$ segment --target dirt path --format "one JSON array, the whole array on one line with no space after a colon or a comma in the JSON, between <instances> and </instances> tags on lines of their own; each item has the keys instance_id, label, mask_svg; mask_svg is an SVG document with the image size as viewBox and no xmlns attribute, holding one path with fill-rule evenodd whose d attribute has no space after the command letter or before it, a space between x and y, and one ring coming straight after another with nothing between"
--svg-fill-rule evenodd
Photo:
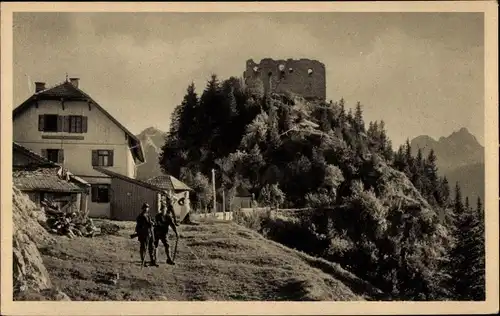
<instances>
[{"instance_id":1,"label":"dirt path","mask_svg":"<svg viewBox=\"0 0 500 316\"><path fill-rule=\"evenodd\" d=\"M133 223L114 222L122 227L116 236L108 235L102 237L69 239L65 237L59 237L54 245L41 249L42 256L54 283L74 300L277 300L363 300L364 293L354 290L356 281L346 274L341 278L334 277L338 271L329 266L329 271L311 263L303 255L264 239L256 233L234 224L226 223L208 223L195 226L181 225L179 229L180 235L175 267L165 264L165 254L163 248L159 252L160 267L151 267L141 268L138 250L139 246L138 242L129 238L133 228ZM116 284L109 283L107 274L113 275L119 272L119 279Z\"/></svg>"}]
</instances>

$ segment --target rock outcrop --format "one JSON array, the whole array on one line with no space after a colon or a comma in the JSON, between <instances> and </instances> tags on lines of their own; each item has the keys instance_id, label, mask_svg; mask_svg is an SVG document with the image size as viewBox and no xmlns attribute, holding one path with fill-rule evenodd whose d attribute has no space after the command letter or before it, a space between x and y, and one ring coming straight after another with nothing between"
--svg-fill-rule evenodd
<instances>
[{"instance_id":1,"label":"rock outcrop","mask_svg":"<svg viewBox=\"0 0 500 316\"><path fill-rule=\"evenodd\" d=\"M54 242L54 238L49 234L43 226L45 220L43 212L23 193L14 187L13 191L13 294L14 300L69 300L68 296L53 287L49 274L44 264L41 256L38 247L43 246L48 246Z\"/></svg>"}]
</instances>

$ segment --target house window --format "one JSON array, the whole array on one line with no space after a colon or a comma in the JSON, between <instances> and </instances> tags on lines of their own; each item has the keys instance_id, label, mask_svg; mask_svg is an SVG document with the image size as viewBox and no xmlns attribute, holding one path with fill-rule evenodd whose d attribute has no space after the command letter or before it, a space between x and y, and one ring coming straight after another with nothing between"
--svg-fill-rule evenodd
<instances>
[{"instance_id":1,"label":"house window","mask_svg":"<svg viewBox=\"0 0 500 316\"><path fill-rule=\"evenodd\" d=\"M93 150L92 153L92 166L99 166L106 167L113 166L113 150Z\"/></svg>"},{"instance_id":2,"label":"house window","mask_svg":"<svg viewBox=\"0 0 500 316\"><path fill-rule=\"evenodd\" d=\"M50 132L57 132L80 133L87 133L87 121L88 121L86 116L73 115L67 116L63 116L52 114L45 114L43 115L39 115L39 131Z\"/></svg>"},{"instance_id":3,"label":"house window","mask_svg":"<svg viewBox=\"0 0 500 316\"><path fill-rule=\"evenodd\" d=\"M53 162L58 163L63 163L64 161L64 150L62 149L43 149L42 152L42 156Z\"/></svg>"},{"instance_id":4,"label":"house window","mask_svg":"<svg viewBox=\"0 0 500 316\"><path fill-rule=\"evenodd\" d=\"M67 123L68 121L68 132L73 133L83 133L84 131L84 117L82 116L68 116Z\"/></svg>"},{"instance_id":5,"label":"house window","mask_svg":"<svg viewBox=\"0 0 500 316\"><path fill-rule=\"evenodd\" d=\"M107 184L92 184L91 187L91 201L95 203L109 203L110 201L110 186Z\"/></svg>"},{"instance_id":6,"label":"house window","mask_svg":"<svg viewBox=\"0 0 500 316\"><path fill-rule=\"evenodd\" d=\"M46 114L42 115L39 115L39 131L52 132L59 132L63 129L62 128L60 120L60 116L55 114Z\"/></svg>"}]
</instances>

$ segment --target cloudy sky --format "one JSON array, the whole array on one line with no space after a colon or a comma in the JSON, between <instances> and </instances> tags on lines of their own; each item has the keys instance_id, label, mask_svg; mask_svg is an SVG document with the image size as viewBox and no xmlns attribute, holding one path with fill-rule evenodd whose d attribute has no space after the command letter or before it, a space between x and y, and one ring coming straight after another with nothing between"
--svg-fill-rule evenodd
<instances>
[{"instance_id":1,"label":"cloudy sky","mask_svg":"<svg viewBox=\"0 0 500 316\"><path fill-rule=\"evenodd\" d=\"M171 111L181 101L188 84L193 80L200 94L212 72L223 78L242 75L246 60L251 58L258 62L261 58L312 58L324 62L327 69L327 98L335 101L343 97L351 108L359 100L364 107L366 121L383 119L395 146L422 133L439 139L465 126L484 145L484 49L483 16L479 13L186 13L15 13L14 21L14 107L25 100L34 90L34 81L45 81L49 86L63 81L67 72L70 77L81 77L80 86L135 134L150 126L168 130Z\"/></svg>"}]
</instances>

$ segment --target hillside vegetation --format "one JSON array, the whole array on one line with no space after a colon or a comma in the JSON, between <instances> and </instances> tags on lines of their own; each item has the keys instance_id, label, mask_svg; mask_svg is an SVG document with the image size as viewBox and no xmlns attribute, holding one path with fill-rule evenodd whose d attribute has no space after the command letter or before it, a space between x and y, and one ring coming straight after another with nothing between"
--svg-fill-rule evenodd
<instances>
[{"instance_id":1,"label":"hillside vegetation","mask_svg":"<svg viewBox=\"0 0 500 316\"><path fill-rule=\"evenodd\" d=\"M264 94L262 88L257 86L246 87L240 79L232 78L220 82L214 74L200 97L190 84L182 103L174 111L159 163L163 171L178 177L196 190L192 205L199 208L209 206L212 199L209 181L212 168L216 170L219 202L223 191L229 202L240 185L256 195L260 204L275 207L309 207L315 209L310 214L294 220L277 220L264 215L249 221L263 234L270 237L280 235L281 242L346 266L351 271L397 299L413 300L470 299L484 299L484 220L481 200L474 206L462 197L460 187L439 176L436 156L432 149L425 157L420 150L414 156L409 142L394 151L386 134L384 122L371 122L365 126L361 103L347 109L342 99L337 102L310 100L291 94ZM301 236L310 243L299 242ZM454 186L454 195L449 186Z\"/></svg>"}]
</instances>

